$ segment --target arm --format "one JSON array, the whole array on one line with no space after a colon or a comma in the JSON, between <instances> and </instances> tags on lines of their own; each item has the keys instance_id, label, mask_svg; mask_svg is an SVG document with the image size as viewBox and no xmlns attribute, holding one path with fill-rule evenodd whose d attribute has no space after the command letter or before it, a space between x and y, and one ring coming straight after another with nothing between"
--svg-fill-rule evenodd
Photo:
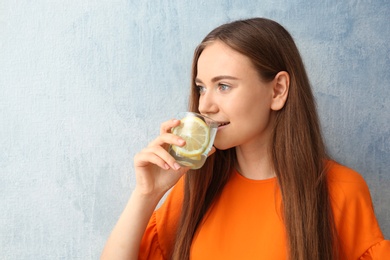
<instances>
[{"instance_id":1,"label":"arm","mask_svg":"<svg viewBox=\"0 0 390 260\"><path fill-rule=\"evenodd\" d=\"M141 240L148 222L156 206L162 197L180 178L187 170L186 168L180 168L175 161L166 150L170 144L184 145L184 141L178 137L169 133L170 129L181 122L177 120L172 120L162 124L160 136L150 143L148 147L135 156L134 162L136 177L136 186L124 210L114 228L104 248L101 259L137 259Z\"/></svg>"},{"instance_id":2,"label":"arm","mask_svg":"<svg viewBox=\"0 0 390 260\"><path fill-rule=\"evenodd\" d=\"M124 210L114 228L105 246L101 259L137 259L140 242L147 224L159 200L156 196L155 198L143 195L136 190L134 190Z\"/></svg>"},{"instance_id":3,"label":"arm","mask_svg":"<svg viewBox=\"0 0 390 260\"><path fill-rule=\"evenodd\" d=\"M384 256L390 256L390 241L385 240L379 226L375 213L369 189L367 184L361 175L353 170L344 166L334 163L333 162L329 172L329 187L331 194L333 214L338 234L338 239L342 249L343 254L340 259L388 259Z\"/></svg>"}]
</instances>

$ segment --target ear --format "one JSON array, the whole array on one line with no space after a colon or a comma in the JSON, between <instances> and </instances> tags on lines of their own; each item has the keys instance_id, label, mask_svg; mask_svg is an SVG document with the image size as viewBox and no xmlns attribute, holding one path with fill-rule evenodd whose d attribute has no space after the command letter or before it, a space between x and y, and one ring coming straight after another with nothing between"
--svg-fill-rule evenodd
<instances>
[{"instance_id":1,"label":"ear","mask_svg":"<svg viewBox=\"0 0 390 260\"><path fill-rule=\"evenodd\" d=\"M272 82L273 92L271 107L272 110L277 111L283 108L286 102L288 96L290 83L290 77L287 71L282 71L277 74Z\"/></svg>"}]
</instances>

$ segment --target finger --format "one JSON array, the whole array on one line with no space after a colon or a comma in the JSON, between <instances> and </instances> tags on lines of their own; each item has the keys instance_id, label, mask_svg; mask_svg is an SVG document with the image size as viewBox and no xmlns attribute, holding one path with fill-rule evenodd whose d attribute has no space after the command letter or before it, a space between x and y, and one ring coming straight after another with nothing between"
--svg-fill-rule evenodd
<instances>
[{"instance_id":1,"label":"finger","mask_svg":"<svg viewBox=\"0 0 390 260\"><path fill-rule=\"evenodd\" d=\"M151 146L143 150L142 154L145 162L148 162L156 164L162 168L167 169L171 168L175 170L179 170L181 167L176 161L163 147L159 146ZM157 158L154 157L159 157Z\"/></svg>"},{"instance_id":2,"label":"finger","mask_svg":"<svg viewBox=\"0 0 390 260\"><path fill-rule=\"evenodd\" d=\"M180 125L180 120L174 119L167 121L161 124L160 129L160 134L169 133L173 127Z\"/></svg>"},{"instance_id":3,"label":"finger","mask_svg":"<svg viewBox=\"0 0 390 260\"><path fill-rule=\"evenodd\" d=\"M165 170L169 170L170 168L170 166L163 160L155 154L153 153L145 152L141 152L134 157L134 163L135 167L143 167L153 164Z\"/></svg>"},{"instance_id":4,"label":"finger","mask_svg":"<svg viewBox=\"0 0 390 260\"><path fill-rule=\"evenodd\" d=\"M156 139L149 143L148 147L157 146L165 146L165 144L171 144L175 145L180 146L180 147L185 145L185 140L182 138L173 134L168 133L164 133L157 137Z\"/></svg>"}]
</instances>

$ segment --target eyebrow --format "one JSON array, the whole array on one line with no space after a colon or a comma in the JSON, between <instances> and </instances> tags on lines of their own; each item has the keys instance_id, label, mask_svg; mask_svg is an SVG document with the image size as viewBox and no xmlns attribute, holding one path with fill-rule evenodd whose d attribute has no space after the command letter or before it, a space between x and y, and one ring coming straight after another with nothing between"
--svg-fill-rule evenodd
<instances>
[{"instance_id":1,"label":"eyebrow","mask_svg":"<svg viewBox=\"0 0 390 260\"><path fill-rule=\"evenodd\" d=\"M220 75L222 76L217 76L211 79L213 80L211 80L213 83L224 79L237 80L239 79L237 78L232 76L224 75ZM196 78L195 81L197 83L202 83L202 81L198 78Z\"/></svg>"}]
</instances>

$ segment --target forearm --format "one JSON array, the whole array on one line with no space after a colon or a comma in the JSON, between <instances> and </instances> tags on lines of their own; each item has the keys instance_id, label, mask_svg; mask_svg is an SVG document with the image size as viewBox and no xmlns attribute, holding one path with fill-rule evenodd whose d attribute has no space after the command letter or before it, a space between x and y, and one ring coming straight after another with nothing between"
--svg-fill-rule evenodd
<instances>
[{"instance_id":1,"label":"forearm","mask_svg":"<svg viewBox=\"0 0 390 260\"><path fill-rule=\"evenodd\" d=\"M179 166L171 155L167 152L166 147L171 144L175 144L181 146L185 144L184 140L170 133L171 128L180 125L180 120L171 120L162 124L159 137L158 137L139 153L134 156L134 164L137 184L126 206L112 232L101 255L101 259L132 259L137 259L141 241L148 223L159 201L168 190L172 188L189 168Z\"/></svg>"},{"instance_id":2,"label":"forearm","mask_svg":"<svg viewBox=\"0 0 390 260\"><path fill-rule=\"evenodd\" d=\"M142 194L136 190L134 190L125 208L113 230L106 244L102 254L101 259L137 259L141 240L143 236L145 229L152 214L162 195L148 196Z\"/></svg>"}]
</instances>

